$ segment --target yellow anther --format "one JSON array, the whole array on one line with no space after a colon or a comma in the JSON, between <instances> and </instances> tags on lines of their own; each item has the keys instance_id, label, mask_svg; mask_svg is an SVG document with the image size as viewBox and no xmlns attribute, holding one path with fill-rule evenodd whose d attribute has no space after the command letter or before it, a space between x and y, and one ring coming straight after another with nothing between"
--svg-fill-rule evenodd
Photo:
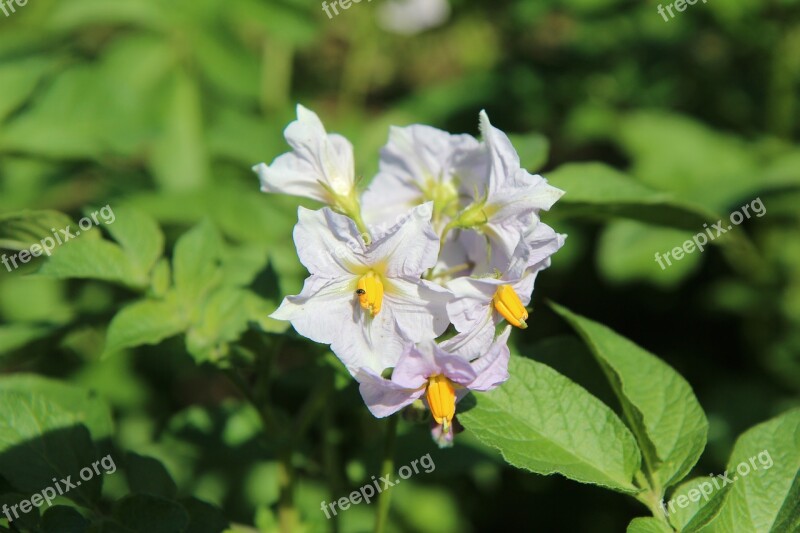
<instances>
[{"instance_id":1,"label":"yellow anther","mask_svg":"<svg viewBox=\"0 0 800 533\"><path fill-rule=\"evenodd\" d=\"M440 374L429 378L426 394L426 398L432 414L435 421L443 426L444 431L447 431L455 414L456 402L455 388L452 382L448 378Z\"/></svg>"},{"instance_id":2,"label":"yellow anther","mask_svg":"<svg viewBox=\"0 0 800 533\"><path fill-rule=\"evenodd\" d=\"M510 285L501 285L494 294L493 301L495 309L511 324L522 329L528 328L526 322L528 317L528 313L518 296Z\"/></svg>"},{"instance_id":3,"label":"yellow anther","mask_svg":"<svg viewBox=\"0 0 800 533\"><path fill-rule=\"evenodd\" d=\"M381 309L384 291L384 287L378 275L374 271L370 271L359 279L357 287L357 293L360 305L365 310L370 312L371 316L375 316L379 313Z\"/></svg>"}]
</instances>

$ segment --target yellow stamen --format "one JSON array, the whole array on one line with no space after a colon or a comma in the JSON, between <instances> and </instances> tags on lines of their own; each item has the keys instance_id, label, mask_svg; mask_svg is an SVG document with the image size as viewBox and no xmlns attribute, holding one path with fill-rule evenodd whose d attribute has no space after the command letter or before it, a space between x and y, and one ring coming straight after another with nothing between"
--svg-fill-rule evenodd
<instances>
[{"instance_id":1,"label":"yellow stamen","mask_svg":"<svg viewBox=\"0 0 800 533\"><path fill-rule=\"evenodd\" d=\"M357 287L357 292L360 304L363 309L370 312L371 316L375 316L379 313L381 309L384 291L383 285L378 275L374 271L370 271L359 279Z\"/></svg>"},{"instance_id":2,"label":"yellow stamen","mask_svg":"<svg viewBox=\"0 0 800 533\"><path fill-rule=\"evenodd\" d=\"M528 313L518 296L510 285L501 285L497 290L493 298L494 307L509 323L522 329L528 328L526 322L528 317Z\"/></svg>"},{"instance_id":3,"label":"yellow stamen","mask_svg":"<svg viewBox=\"0 0 800 533\"><path fill-rule=\"evenodd\" d=\"M455 415L456 397L454 384L444 375L439 374L429 378L426 394L426 398L432 414L435 421L443 426L444 431L448 431L451 422Z\"/></svg>"}]
</instances>

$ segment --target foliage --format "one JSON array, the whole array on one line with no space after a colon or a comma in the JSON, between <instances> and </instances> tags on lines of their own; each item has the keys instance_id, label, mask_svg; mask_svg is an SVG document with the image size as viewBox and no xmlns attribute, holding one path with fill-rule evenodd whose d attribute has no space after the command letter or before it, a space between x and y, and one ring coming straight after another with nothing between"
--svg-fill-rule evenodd
<instances>
[{"instance_id":1,"label":"foliage","mask_svg":"<svg viewBox=\"0 0 800 533\"><path fill-rule=\"evenodd\" d=\"M287 151L281 134L298 101L317 110L328 128L352 139L361 188L373 177L389 125L423 124L478 135L475 118L482 107L507 132L529 171L538 172L567 193L543 220L570 238L536 285L528 330L514 332L510 381L490 392L468 396L458 408L465 430L451 450L436 450L428 435L429 420L410 408L399 423L395 465L405 465L429 452L437 468L394 487L389 532L492 531L501 519L545 531L720 532L788 532L800 529L800 212L799 86L800 82L800 2L757 0L697 3L665 23L653 4L600 0L478 2L454 0L447 24L414 36L391 35L376 23L377 2L359 3L330 20L317 4L293 0L70 0L37 0L0 19L0 253L10 258L109 206L115 216L17 267L0 269L0 504L13 505L110 454L116 467L10 523L0 515L2 531L321 531L358 532L371 529L377 503L356 505L328 520L319 507L365 485L381 471L384 425L365 410L355 382L327 348L299 337L287 324L269 318L284 295L298 293L306 274L290 237L299 205L318 209L313 201L261 194L251 166ZM758 198L766 209L663 270L655 260ZM747 463L760 466L704 498L663 511L711 478ZM750 461L768 449L772 467Z\"/></svg>"}]
</instances>

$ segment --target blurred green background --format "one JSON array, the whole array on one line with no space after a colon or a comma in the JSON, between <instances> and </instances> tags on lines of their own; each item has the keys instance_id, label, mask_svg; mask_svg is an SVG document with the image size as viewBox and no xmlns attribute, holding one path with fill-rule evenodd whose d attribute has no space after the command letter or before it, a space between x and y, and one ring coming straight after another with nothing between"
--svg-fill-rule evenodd
<instances>
[{"instance_id":1,"label":"blurred green background","mask_svg":"<svg viewBox=\"0 0 800 533\"><path fill-rule=\"evenodd\" d=\"M6 17L0 12L0 241L10 254L23 210L49 210L55 225L107 205L132 225L148 227L152 217L164 233L164 255L178 263L177 239L204 220L186 239L184 262L213 261L215 299L195 322L173 325L137 348L114 332L117 349L109 350L109 324L118 312L140 299L164 296L171 268L158 244L149 263L135 276L43 267L41 258L12 273L0 267L0 364L5 374L34 373L94 391L113 410L114 432L107 440L125 471L105 478L100 512L111 512L114 501L150 483L152 493L181 502L191 515L191 532L234 527L273 531L280 520L280 479L289 464L296 478L295 508L308 531L367 531L375 509L360 504L328 522L319 503L346 495L378 473L381 426L365 409L356 388L322 347L305 342L266 317L284 295L298 292L306 273L297 261L291 237L298 200L263 195L250 167L288 150L281 134L299 102L319 113L329 131L345 134L355 145L357 175L371 179L390 126L423 123L476 136L478 111L486 109L495 126L514 134L524 162L547 177L618 170L656 195L723 217L759 196L767 213L734 229L736 244L695 253L663 271L653 259L703 229L697 222L657 224L618 208L586 209L586 193L571 188L544 220L570 238L537 283L531 329L515 332L518 352L550 364L613 404L597 367L573 333L543 305L548 298L605 323L667 361L690 381L710 420L709 445L695 473L721 473L737 434L797 403L800 386L800 106L800 3L796 0L708 0L664 22L654 1L602 0L454 0L444 25L413 35L394 35L377 24L381 1L357 4L330 20L317 2L294 0L33 0ZM465 432L453 450L434 450L425 426L401 426L398 466L430 451L437 469L395 489L392 530L413 532L496 531L498 522L539 531L622 531L632 518L648 512L632 500L555 476L543 477L511 469ZM236 386L263 383L275 405L275 419L261 417ZM121 235L102 225L104 240L125 244ZM39 219L28 231L47 236L49 225ZM13 493L11 482L1 479L0 490ZM54 257L85 245L67 244ZM196 242L215 245L192 251Z\"/></svg>"}]
</instances>

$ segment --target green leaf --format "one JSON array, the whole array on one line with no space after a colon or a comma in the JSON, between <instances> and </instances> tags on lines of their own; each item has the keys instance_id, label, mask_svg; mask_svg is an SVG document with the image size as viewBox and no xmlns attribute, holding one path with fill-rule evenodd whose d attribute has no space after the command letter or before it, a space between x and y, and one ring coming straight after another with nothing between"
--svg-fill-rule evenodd
<instances>
[{"instance_id":1,"label":"green leaf","mask_svg":"<svg viewBox=\"0 0 800 533\"><path fill-rule=\"evenodd\" d=\"M194 533L217 533L221 531L226 531L230 524L219 508L195 498L181 500L181 504L188 513L190 518L190 521L186 531Z\"/></svg>"},{"instance_id":2,"label":"green leaf","mask_svg":"<svg viewBox=\"0 0 800 533\"><path fill-rule=\"evenodd\" d=\"M686 240L691 240L692 234L681 230L647 225L631 220L620 220L609 223L602 233L597 251L598 265L600 271L608 280L617 283L630 283L638 281L646 281L660 287L674 287L698 269L702 256L697 248L692 254L686 254L679 260L673 255L664 258L664 253L670 253L677 247L681 247ZM660 254L657 260L655 253Z\"/></svg>"},{"instance_id":3,"label":"green leaf","mask_svg":"<svg viewBox=\"0 0 800 533\"><path fill-rule=\"evenodd\" d=\"M111 235L121 246L132 266L141 277L147 277L157 260L161 257L164 247L164 237L157 223L149 216L134 209L122 207L110 212L110 206L101 209L101 213L108 218L100 218L107 224L107 230ZM106 220L113 217L112 222Z\"/></svg>"},{"instance_id":4,"label":"green leaf","mask_svg":"<svg viewBox=\"0 0 800 533\"><path fill-rule=\"evenodd\" d=\"M56 505L46 510L42 518L41 533L83 533L87 531L91 523L86 519L74 508L61 505Z\"/></svg>"},{"instance_id":5,"label":"green leaf","mask_svg":"<svg viewBox=\"0 0 800 533\"><path fill-rule=\"evenodd\" d=\"M545 475L559 473L573 480L602 486L625 493L634 493L638 490L632 483L632 478L639 467L640 457L634 438L618 417L604 404L575 383L546 365L514 355L510 363L510 379L500 387L490 392L475 395L477 403L475 408L459 413L459 420L481 441L500 450L504 458L514 466Z\"/></svg>"},{"instance_id":6,"label":"green leaf","mask_svg":"<svg viewBox=\"0 0 800 533\"><path fill-rule=\"evenodd\" d=\"M600 219L625 218L645 223L690 231L696 234L702 234L719 220L723 226L727 223L725 218L692 203L675 199L672 194L656 191L634 180L627 175L601 163L577 163L564 165L546 175L550 183L567 192L559 201L559 208L553 215L583 217ZM744 232L737 228L716 237L706 239L708 243L720 246L729 264L743 273L756 279L765 278L769 270L757 250Z\"/></svg>"},{"instance_id":7,"label":"green leaf","mask_svg":"<svg viewBox=\"0 0 800 533\"><path fill-rule=\"evenodd\" d=\"M626 533L673 533L672 529L662 521L652 517L640 517L632 520L629 524L626 530Z\"/></svg>"},{"instance_id":8,"label":"green leaf","mask_svg":"<svg viewBox=\"0 0 800 533\"><path fill-rule=\"evenodd\" d=\"M213 287L220 283L220 275L219 262L222 251L222 239L215 227L206 219L181 237L175 245L173 260L173 270L174 280L179 302L188 311L197 312L197 307L205 298Z\"/></svg>"},{"instance_id":9,"label":"green leaf","mask_svg":"<svg viewBox=\"0 0 800 533\"><path fill-rule=\"evenodd\" d=\"M136 271L130 262L129 258L119 245L105 240L90 240L79 237L66 242L41 266L39 274L60 279L96 279L116 283L133 288L140 289L146 286L147 280L143 275Z\"/></svg>"},{"instance_id":10,"label":"green leaf","mask_svg":"<svg viewBox=\"0 0 800 533\"><path fill-rule=\"evenodd\" d=\"M187 349L198 361L211 360L218 360L227 354L227 343L237 340L247 328L249 317L245 302L248 292L240 288L222 287L211 295L205 303L197 321L188 332L187 339Z\"/></svg>"},{"instance_id":11,"label":"green leaf","mask_svg":"<svg viewBox=\"0 0 800 533\"><path fill-rule=\"evenodd\" d=\"M177 491L175 483L166 469L159 461L151 457L142 456L134 453L129 453L127 457L126 466L126 472L130 489L133 493L144 494L170 499L175 498Z\"/></svg>"},{"instance_id":12,"label":"green leaf","mask_svg":"<svg viewBox=\"0 0 800 533\"><path fill-rule=\"evenodd\" d=\"M174 533L180 531L184 531L189 522L189 516L185 509L178 503L154 496L146 495L133 495L125 498L117 503L114 510L114 517L128 529L137 533Z\"/></svg>"},{"instance_id":13,"label":"green leaf","mask_svg":"<svg viewBox=\"0 0 800 533\"><path fill-rule=\"evenodd\" d=\"M558 202L559 212L567 216L586 216L596 218L606 218L615 217L628 218L652 224L696 231L707 221L718 219L712 213L696 206L674 200L669 194L652 189L636 181L627 175L602 163L573 163L563 165L547 174L547 178L551 185L567 192Z\"/></svg>"},{"instance_id":14,"label":"green leaf","mask_svg":"<svg viewBox=\"0 0 800 533\"><path fill-rule=\"evenodd\" d=\"M778 533L796 531L800 523L800 425L800 408L796 408L752 428L738 438L727 465L727 476L732 481L728 485L729 489L718 515L704 531L714 533L742 532L763 533L771 532Z\"/></svg>"},{"instance_id":15,"label":"green leaf","mask_svg":"<svg viewBox=\"0 0 800 533\"><path fill-rule=\"evenodd\" d=\"M668 365L658 358L605 326L575 314L560 306L552 304L553 309L572 325L588 345L604 372L621 404L626 421L636 437L643 454L643 467L653 489L660 498L664 489L685 477L697 461L706 444L708 422L689 384Z\"/></svg>"},{"instance_id":16,"label":"green leaf","mask_svg":"<svg viewBox=\"0 0 800 533\"><path fill-rule=\"evenodd\" d=\"M51 61L40 58L33 58L20 61L10 62L0 65L0 77L3 81L3 97L0 101L0 124L11 113L28 100L39 82L49 69L51 65Z\"/></svg>"},{"instance_id":17,"label":"green leaf","mask_svg":"<svg viewBox=\"0 0 800 533\"><path fill-rule=\"evenodd\" d=\"M53 478L63 479L70 475L75 481L82 468L90 467L100 456L93 442L106 446L102 441L109 438L112 432L111 416L108 407L90 393L55 381L36 376L16 375L0 379L0 474L18 491L31 494L53 485ZM64 495L84 505L99 498L102 476L96 476L66 493Z\"/></svg>"},{"instance_id":18,"label":"green leaf","mask_svg":"<svg viewBox=\"0 0 800 533\"><path fill-rule=\"evenodd\" d=\"M39 531L41 518L39 507L34 507L27 513L20 512L17 508L18 516L14 517L14 511L13 506L19 504L24 500L30 499L31 495L27 494L11 492L6 492L0 496L0 506L8 506L9 515L13 520L8 523L15 527L14 531ZM0 520L4 516L0 513Z\"/></svg>"},{"instance_id":19,"label":"green leaf","mask_svg":"<svg viewBox=\"0 0 800 533\"><path fill-rule=\"evenodd\" d=\"M711 477L701 477L692 479L680 484L673 492L668 502L664 503L665 511L671 524L678 530L683 532L698 531L704 527L718 515L726 494L730 487L720 487L720 479Z\"/></svg>"},{"instance_id":20,"label":"green leaf","mask_svg":"<svg viewBox=\"0 0 800 533\"><path fill-rule=\"evenodd\" d=\"M619 140L632 157L633 163L632 173L644 182L658 189L673 192L679 197L691 201L699 197L717 209L726 208L730 203L754 194L761 185L760 181L752 178L760 173L759 162L754 153L743 141L735 137L719 133L692 119L671 113L643 111L622 116L619 121Z\"/></svg>"},{"instance_id":21,"label":"green leaf","mask_svg":"<svg viewBox=\"0 0 800 533\"><path fill-rule=\"evenodd\" d=\"M32 342L47 336L57 328L48 325L28 324L16 324L0 325L0 357L4 356L17 349L23 347Z\"/></svg>"},{"instance_id":22,"label":"green leaf","mask_svg":"<svg viewBox=\"0 0 800 533\"><path fill-rule=\"evenodd\" d=\"M520 157L521 163L521 167L530 171L534 172L543 166L547 161L549 153L549 140L544 136L537 133L532 133L523 135L509 135L509 138Z\"/></svg>"},{"instance_id":23,"label":"green leaf","mask_svg":"<svg viewBox=\"0 0 800 533\"><path fill-rule=\"evenodd\" d=\"M165 124L161 140L155 146L150 162L151 170L162 189L176 191L198 189L208 181L209 167L207 150L203 136L203 121L199 89L193 79L180 69L175 73L170 85L170 93L166 99L164 110Z\"/></svg>"},{"instance_id":24,"label":"green leaf","mask_svg":"<svg viewBox=\"0 0 800 533\"><path fill-rule=\"evenodd\" d=\"M25 210L23 211L0 215L0 248L15 250L22 250L29 249L34 244L41 244L41 240L45 238L53 238L53 229L57 232L72 225L72 219L66 215L57 211L47 210Z\"/></svg>"},{"instance_id":25,"label":"green leaf","mask_svg":"<svg viewBox=\"0 0 800 533\"><path fill-rule=\"evenodd\" d=\"M0 393L19 392L31 396L52 400L60 406L70 411L73 417L80 423L86 426L95 440L109 439L113 432L113 423L109 409L105 402L92 392L58 381L31 374L16 374L0 378Z\"/></svg>"},{"instance_id":26,"label":"green leaf","mask_svg":"<svg viewBox=\"0 0 800 533\"><path fill-rule=\"evenodd\" d=\"M179 305L174 293L168 293L164 300L157 300L149 299L136 302L127 306L117 313L110 323L108 330L104 357L124 349L146 344L154 345L159 343L165 339L184 332L189 325L182 309Z\"/></svg>"}]
</instances>

